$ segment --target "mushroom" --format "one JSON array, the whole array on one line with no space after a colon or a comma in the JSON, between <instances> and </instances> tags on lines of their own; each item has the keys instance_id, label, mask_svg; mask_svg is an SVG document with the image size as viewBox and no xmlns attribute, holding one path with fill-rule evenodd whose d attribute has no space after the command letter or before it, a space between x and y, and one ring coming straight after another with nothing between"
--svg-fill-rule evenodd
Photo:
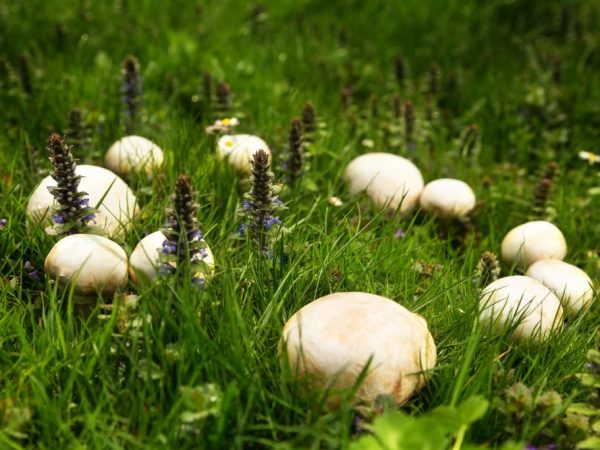
<instances>
[{"instance_id":1,"label":"mushroom","mask_svg":"<svg viewBox=\"0 0 600 450\"><path fill-rule=\"evenodd\" d=\"M513 327L510 337L513 342L529 340L538 343L548 338L552 331L560 329L562 325L563 310L557 297L541 283L531 278L524 276L509 276L497 280L485 287L480 297L479 308L479 320L482 325L487 325L499 331Z\"/></svg>"},{"instance_id":2,"label":"mushroom","mask_svg":"<svg viewBox=\"0 0 600 450\"><path fill-rule=\"evenodd\" d=\"M509 231L507 235L503 239L501 247L502 258L507 265L517 265L526 268L537 261L545 259L552 259L563 260L567 253L567 245L564 237L561 231L554 225L546 221L531 221L518 226Z\"/></svg>"},{"instance_id":3,"label":"mushroom","mask_svg":"<svg viewBox=\"0 0 600 450\"><path fill-rule=\"evenodd\" d=\"M132 280L135 284L139 285L152 283L158 275L162 248L166 238L162 231L156 231L143 238L136 246L129 259L129 273ZM213 254L207 244L206 249L205 247L206 255L202 260L210 267L210 273L205 275L213 275L215 266Z\"/></svg>"},{"instance_id":4,"label":"mushroom","mask_svg":"<svg viewBox=\"0 0 600 450\"><path fill-rule=\"evenodd\" d=\"M474 193L470 186L461 180L446 178L432 181L426 184L420 196L420 204L423 210L431 212L440 218L449 219L458 219L463 218L469 214L474 208L476 203L476 198Z\"/></svg>"},{"instance_id":5,"label":"mushroom","mask_svg":"<svg viewBox=\"0 0 600 450\"><path fill-rule=\"evenodd\" d=\"M106 232L109 237L115 237L121 235L128 227L130 222L139 211L136 201L136 197L126 183L114 173L104 168L91 165L77 165L76 174L82 176L79 186L79 190L87 193L91 206L95 206L101 201L95 218L96 224ZM48 186L55 186L57 182L50 176L46 176L34 190L27 204L27 215L34 224L45 224L50 222L50 216L49 212L55 205L55 199L48 190Z\"/></svg>"},{"instance_id":6,"label":"mushroom","mask_svg":"<svg viewBox=\"0 0 600 450\"><path fill-rule=\"evenodd\" d=\"M238 134L236 135L224 135L218 140L217 147L217 158L220 160L226 159L236 171L245 176L249 175L251 170L251 161L255 153L259 150L264 150L271 158L271 152L269 147L264 140L257 136L245 134Z\"/></svg>"},{"instance_id":7,"label":"mushroom","mask_svg":"<svg viewBox=\"0 0 600 450\"><path fill-rule=\"evenodd\" d=\"M560 300L564 309L571 314L576 314L582 310L587 308L591 305L594 295L591 278L584 271L577 267L568 263L562 261L550 259L537 261L530 266L525 275L542 283L556 295Z\"/></svg>"},{"instance_id":8,"label":"mushroom","mask_svg":"<svg viewBox=\"0 0 600 450\"><path fill-rule=\"evenodd\" d=\"M386 206L394 210L400 206L400 210L404 212L415 206L423 189L424 183L423 178L418 168L410 161L397 155L385 153L369 153L360 156L351 161L345 170L344 177L349 186L350 193L354 194L365 191L375 204L379 207Z\"/></svg>"},{"instance_id":9,"label":"mushroom","mask_svg":"<svg viewBox=\"0 0 600 450\"><path fill-rule=\"evenodd\" d=\"M130 135L122 138L111 145L105 156L105 164L107 168L120 175L126 177L133 173L145 173L151 175L162 166L164 158L163 151L153 142L143 137L134 135Z\"/></svg>"},{"instance_id":10,"label":"mushroom","mask_svg":"<svg viewBox=\"0 0 600 450\"><path fill-rule=\"evenodd\" d=\"M437 358L435 345L424 318L409 311L392 300L376 295L359 292L331 294L313 301L296 312L285 324L279 348L280 357L285 355L293 374L297 377L307 377L314 389L344 389L353 387L368 364L368 372L357 393L357 397L370 402L382 394L390 394L398 405L403 404L426 384L426 372L434 368ZM340 402L334 394L328 401L329 406L334 407Z\"/></svg>"},{"instance_id":11,"label":"mushroom","mask_svg":"<svg viewBox=\"0 0 600 450\"><path fill-rule=\"evenodd\" d=\"M57 279L63 285L73 284L75 293L81 295L88 296L100 292L107 297L126 286L128 278L128 266L126 253L119 245L105 237L91 234L75 234L64 237L53 246L46 258L44 266L45 272L50 276Z\"/></svg>"}]
</instances>

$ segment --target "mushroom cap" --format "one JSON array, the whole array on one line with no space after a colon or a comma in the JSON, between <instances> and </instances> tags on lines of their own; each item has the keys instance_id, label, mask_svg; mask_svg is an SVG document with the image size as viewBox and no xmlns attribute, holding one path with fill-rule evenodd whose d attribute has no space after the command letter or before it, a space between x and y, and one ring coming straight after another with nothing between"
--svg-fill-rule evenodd
<instances>
[{"instance_id":1,"label":"mushroom cap","mask_svg":"<svg viewBox=\"0 0 600 450\"><path fill-rule=\"evenodd\" d=\"M238 134L234 135L224 135L218 140L217 147L217 158L220 160L227 159L234 169L244 175L249 175L251 171L251 162L254 154L262 149L271 157L271 152L269 147L264 140L257 136L245 134Z\"/></svg>"},{"instance_id":2,"label":"mushroom cap","mask_svg":"<svg viewBox=\"0 0 600 450\"><path fill-rule=\"evenodd\" d=\"M506 264L511 265L515 264L522 267L527 267L537 261L545 259L552 259L563 260L567 253L567 246L566 241L561 231L553 224L546 221L531 221L518 226L509 231L502 241L501 248L502 258Z\"/></svg>"},{"instance_id":3,"label":"mushroom cap","mask_svg":"<svg viewBox=\"0 0 600 450\"><path fill-rule=\"evenodd\" d=\"M560 329L562 325L563 310L557 297L541 283L531 278L524 276L509 276L497 280L486 286L480 297L479 308L479 320L481 324L491 326L499 331L511 326L515 328L511 334L510 339L515 342L529 340L535 343L539 343L549 337L552 331Z\"/></svg>"},{"instance_id":4,"label":"mushroom cap","mask_svg":"<svg viewBox=\"0 0 600 450\"><path fill-rule=\"evenodd\" d=\"M114 173L102 167L91 165L77 165L76 174L82 176L79 186L79 190L87 193L92 207L102 200L95 220L97 225L105 231L109 237L119 236L128 228L130 222L139 212L135 195L124 181ZM51 219L49 212L56 204L54 198L48 190L49 186L56 186L56 181L50 176L46 176L34 190L27 204L27 215L34 224L49 224Z\"/></svg>"},{"instance_id":5,"label":"mushroom cap","mask_svg":"<svg viewBox=\"0 0 600 450\"><path fill-rule=\"evenodd\" d=\"M296 377L308 376L313 388L343 389L352 387L370 360L368 373L357 393L358 398L371 401L381 394L391 394L398 405L403 404L425 385L426 377L422 372L434 368L437 358L435 345L424 318L409 311L392 300L376 295L359 292L331 294L313 301L296 312L285 324L281 345L286 345L288 363ZM327 403L334 408L339 399L332 396Z\"/></svg>"},{"instance_id":6,"label":"mushroom cap","mask_svg":"<svg viewBox=\"0 0 600 450\"><path fill-rule=\"evenodd\" d=\"M458 179L442 178L430 182L425 185L420 197L420 202L421 206L425 211L429 211L438 216L444 218L461 218L466 216L474 209L476 202L476 198L474 192L468 184Z\"/></svg>"},{"instance_id":7,"label":"mushroom cap","mask_svg":"<svg viewBox=\"0 0 600 450\"><path fill-rule=\"evenodd\" d=\"M568 263L558 260L549 259L537 261L530 266L525 275L542 283L556 295L560 300L564 309L572 314L576 314L583 309L587 308L591 305L594 295L592 280L584 271L577 267Z\"/></svg>"},{"instance_id":8,"label":"mushroom cap","mask_svg":"<svg viewBox=\"0 0 600 450\"><path fill-rule=\"evenodd\" d=\"M415 206L423 189L424 183L421 173L417 167L409 160L393 154L383 153L367 153L352 160L345 170L344 177L349 186L350 193L355 194L365 191L375 204L379 207L387 206L394 210L400 206L401 211L404 212Z\"/></svg>"},{"instance_id":9,"label":"mushroom cap","mask_svg":"<svg viewBox=\"0 0 600 450\"><path fill-rule=\"evenodd\" d=\"M111 145L105 156L105 164L107 168L120 175L125 177L133 173L144 172L149 175L162 166L164 159L163 150L153 142L143 137L134 135L130 135L122 138Z\"/></svg>"},{"instance_id":10,"label":"mushroom cap","mask_svg":"<svg viewBox=\"0 0 600 450\"><path fill-rule=\"evenodd\" d=\"M136 246L129 259L129 273L132 280L135 284L149 284L153 282L158 275L162 245L166 238L162 231L156 231L143 238ZM206 250L207 255L203 260L210 268L210 273L206 276L213 275L215 266L214 258L210 248L207 245Z\"/></svg>"},{"instance_id":11,"label":"mushroom cap","mask_svg":"<svg viewBox=\"0 0 600 450\"><path fill-rule=\"evenodd\" d=\"M103 295L110 295L126 286L128 278L128 266L126 253L119 245L105 237L91 234L75 234L64 237L55 244L47 256L44 264L45 272L53 278L57 278L60 283L66 285L72 282L77 294L88 295L101 291Z\"/></svg>"}]
</instances>

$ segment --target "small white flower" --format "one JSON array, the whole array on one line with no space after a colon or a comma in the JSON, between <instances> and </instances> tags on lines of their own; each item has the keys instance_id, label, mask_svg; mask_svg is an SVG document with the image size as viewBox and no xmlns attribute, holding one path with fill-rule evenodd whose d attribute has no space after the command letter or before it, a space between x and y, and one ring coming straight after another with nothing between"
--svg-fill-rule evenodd
<instances>
[{"instance_id":1,"label":"small white flower","mask_svg":"<svg viewBox=\"0 0 600 450\"><path fill-rule=\"evenodd\" d=\"M228 133L232 127L239 125L239 120L234 117L232 118L226 118L220 119L215 121L215 123L205 128L205 132L208 134L223 133Z\"/></svg>"},{"instance_id":2,"label":"small white flower","mask_svg":"<svg viewBox=\"0 0 600 450\"><path fill-rule=\"evenodd\" d=\"M343 206L343 201L339 198L336 196L329 196L327 199L328 203L334 206L339 207Z\"/></svg>"},{"instance_id":3,"label":"small white flower","mask_svg":"<svg viewBox=\"0 0 600 450\"><path fill-rule=\"evenodd\" d=\"M580 151L578 155L581 159L587 160L590 164L594 164L600 162L600 155L595 154L595 153L584 151Z\"/></svg>"}]
</instances>

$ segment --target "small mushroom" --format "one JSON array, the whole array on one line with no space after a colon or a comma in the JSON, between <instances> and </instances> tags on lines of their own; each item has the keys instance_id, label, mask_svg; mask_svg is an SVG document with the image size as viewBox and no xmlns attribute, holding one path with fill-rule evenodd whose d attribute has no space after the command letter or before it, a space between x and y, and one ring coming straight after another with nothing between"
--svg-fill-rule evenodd
<instances>
[{"instance_id":1,"label":"small mushroom","mask_svg":"<svg viewBox=\"0 0 600 450\"><path fill-rule=\"evenodd\" d=\"M350 193L355 194L365 191L375 204L379 207L386 206L394 210L399 207L403 213L415 206L423 189L424 183L421 173L417 167L410 161L397 155L385 153L367 153L352 160L345 170L344 177L349 186Z\"/></svg>"},{"instance_id":2,"label":"small mushroom","mask_svg":"<svg viewBox=\"0 0 600 450\"><path fill-rule=\"evenodd\" d=\"M133 173L144 173L151 175L162 166L164 158L162 149L153 142L143 137L134 135L130 135L122 138L111 145L105 156L105 164L107 168L120 175L126 177Z\"/></svg>"},{"instance_id":3,"label":"small mushroom","mask_svg":"<svg viewBox=\"0 0 600 450\"><path fill-rule=\"evenodd\" d=\"M420 196L420 203L423 210L431 212L437 216L444 219L460 219L465 217L474 209L476 202L476 198L474 193L470 186L461 180L446 178L432 181L426 184Z\"/></svg>"},{"instance_id":4,"label":"small mushroom","mask_svg":"<svg viewBox=\"0 0 600 450\"><path fill-rule=\"evenodd\" d=\"M511 341L530 341L538 343L548 338L552 331L560 329L562 325L563 310L557 297L541 283L531 278L524 276L509 276L497 280L485 287L481 295L479 305L479 320L482 325L490 326L500 332L506 328L515 327L510 336Z\"/></svg>"},{"instance_id":5,"label":"small mushroom","mask_svg":"<svg viewBox=\"0 0 600 450\"><path fill-rule=\"evenodd\" d=\"M368 363L368 372L357 393L357 397L370 402L382 394L390 394L398 405L403 404L426 384L426 372L434 368L437 358L435 345L424 318L409 311L392 300L376 295L359 292L331 294L313 301L296 312L285 324L279 348L280 356L285 355L293 374L297 377L307 377L313 389L344 389L353 387ZM340 401L334 394L328 401L329 407L335 407ZM287 349L282 354L282 346Z\"/></svg>"},{"instance_id":6,"label":"small mushroom","mask_svg":"<svg viewBox=\"0 0 600 450\"><path fill-rule=\"evenodd\" d=\"M55 278L63 285L73 284L75 293L86 296L101 292L104 296L109 296L126 286L128 278L128 266L126 253L119 245L105 237L91 234L75 234L64 237L55 244L47 256L44 265L45 271L50 277Z\"/></svg>"},{"instance_id":7,"label":"small mushroom","mask_svg":"<svg viewBox=\"0 0 600 450\"><path fill-rule=\"evenodd\" d=\"M235 135L224 135L218 140L217 147L217 158L220 160L226 159L236 171L245 176L249 175L251 170L251 162L255 153L262 149L271 157L271 152L269 147L264 140L257 136L245 134L239 134Z\"/></svg>"},{"instance_id":8,"label":"small mushroom","mask_svg":"<svg viewBox=\"0 0 600 450\"><path fill-rule=\"evenodd\" d=\"M531 221L518 226L509 231L507 235L503 239L501 247L502 258L507 265L517 265L521 267L526 268L537 261L545 259L552 259L563 260L567 253L567 245L564 237L561 231L554 225L546 221Z\"/></svg>"},{"instance_id":9,"label":"small mushroom","mask_svg":"<svg viewBox=\"0 0 600 450\"><path fill-rule=\"evenodd\" d=\"M584 271L577 267L568 263L558 260L549 259L537 261L530 266L525 275L542 283L556 295L560 300L564 309L571 314L576 314L582 310L587 308L591 305L594 295L591 278Z\"/></svg>"},{"instance_id":10,"label":"small mushroom","mask_svg":"<svg viewBox=\"0 0 600 450\"><path fill-rule=\"evenodd\" d=\"M159 273L160 258L163 246L166 238L162 231L157 231L145 237L137 244L129 259L129 270L130 276L133 282L138 285L151 283L155 280ZM205 247L206 255L202 260L210 267L210 276L214 271L215 264L213 255L208 245Z\"/></svg>"},{"instance_id":11,"label":"small mushroom","mask_svg":"<svg viewBox=\"0 0 600 450\"><path fill-rule=\"evenodd\" d=\"M90 205L94 207L101 201L95 219L96 225L103 229L109 237L119 236L128 228L131 221L139 211L135 196L126 183L114 173L102 167L90 165L77 165L76 174L82 176L79 186L79 190L88 194ZM34 190L27 204L27 215L34 224L46 225L51 221L49 212L55 205L55 199L48 190L48 186L56 186L56 181L50 176L46 176Z\"/></svg>"}]
</instances>

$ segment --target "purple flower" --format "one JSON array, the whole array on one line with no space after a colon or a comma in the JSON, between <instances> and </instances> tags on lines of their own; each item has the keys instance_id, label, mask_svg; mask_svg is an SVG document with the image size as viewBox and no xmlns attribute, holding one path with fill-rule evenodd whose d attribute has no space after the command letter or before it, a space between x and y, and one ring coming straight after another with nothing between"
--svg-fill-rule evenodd
<instances>
[{"instance_id":1,"label":"purple flower","mask_svg":"<svg viewBox=\"0 0 600 450\"><path fill-rule=\"evenodd\" d=\"M88 207L89 205L89 198L83 198L79 200L78 203L81 206Z\"/></svg>"},{"instance_id":2,"label":"purple flower","mask_svg":"<svg viewBox=\"0 0 600 450\"><path fill-rule=\"evenodd\" d=\"M237 229L237 233L241 236L244 237L246 233L246 229L247 227L245 223L241 223Z\"/></svg>"},{"instance_id":3,"label":"purple flower","mask_svg":"<svg viewBox=\"0 0 600 450\"><path fill-rule=\"evenodd\" d=\"M275 196L274 198L273 196L273 202L278 205L281 206L285 205L284 204L279 198Z\"/></svg>"},{"instance_id":4,"label":"purple flower","mask_svg":"<svg viewBox=\"0 0 600 450\"><path fill-rule=\"evenodd\" d=\"M1 218L0 221L0 230L4 229L6 227L7 223L7 219L3 218Z\"/></svg>"},{"instance_id":5,"label":"purple flower","mask_svg":"<svg viewBox=\"0 0 600 450\"><path fill-rule=\"evenodd\" d=\"M205 278L201 276L196 276L192 278L192 284L202 289L206 288L205 287Z\"/></svg>"},{"instance_id":6,"label":"purple flower","mask_svg":"<svg viewBox=\"0 0 600 450\"><path fill-rule=\"evenodd\" d=\"M244 210L245 211L249 211L251 209L252 205L250 201L248 200L243 200L242 203L242 207Z\"/></svg>"},{"instance_id":7,"label":"purple flower","mask_svg":"<svg viewBox=\"0 0 600 450\"><path fill-rule=\"evenodd\" d=\"M405 233L402 229L398 228L395 233L394 238L397 239L405 237Z\"/></svg>"},{"instance_id":8,"label":"purple flower","mask_svg":"<svg viewBox=\"0 0 600 450\"><path fill-rule=\"evenodd\" d=\"M40 275L38 270L33 266L29 260L28 260L24 262L23 268L28 271L28 275L30 279L36 282L38 282L42 281L42 279Z\"/></svg>"},{"instance_id":9,"label":"purple flower","mask_svg":"<svg viewBox=\"0 0 600 450\"><path fill-rule=\"evenodd\" d=\"M90 214L81 218L81 222L84 224L91 221L94 221L94 223L96 223L95 220L96 216L95 214Z\"/></svg>"},{"instance_id":10,"label":"purple flower","mask_svg":"<svg viewBox=\"0 0 600 450\"><path fill-rule=\"evenodd\" d=\"M64 225L66 221L65 214L63 213L58 213L54 215L53 216L52 218L54 223L62 225L63 223Z\"/></svg>"},{"instance_id":11,"label":"purple flower","mask_svg":"<svg viewBox=\"0 0 600 450\"><path fill-rule=\"evenodd\" d=\"M265 226L267 230L270 230L274 225L278 225L282 223L282 221L278 218L280 217L270 217L265 220Z\"/></svg>"},{"instance_id":12,"label":"purple flower","mask_svg":"<svg viewBox=\"0 0 600 450\"><path fill-rule=\"evenodd\" d=\"M203 232L200 230L193 230L188 233L188 239L189 241L193 241L198 240L198 241L203 240Z\"/></svg>"},{"instance_id":13,"label":"purple flower","mask_svg":"<svg viewBox=\"0 0 600 450\"><path fill-rule=\"evenodd\" d=\"M165 254L175 254L177 251L177 245L174 241L164 240L162 244L162 253Z\"/></svg>"}]
</instances>

